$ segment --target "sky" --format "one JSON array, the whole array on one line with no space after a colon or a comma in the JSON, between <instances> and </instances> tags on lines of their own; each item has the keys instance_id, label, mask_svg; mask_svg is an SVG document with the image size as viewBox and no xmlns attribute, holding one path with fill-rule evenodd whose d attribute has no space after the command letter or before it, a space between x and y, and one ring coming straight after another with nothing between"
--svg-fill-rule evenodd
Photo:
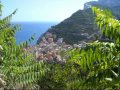
<instances>
[{"instance_id":1,"label":"sky","mask_svg":"<svg viewBox=\"0 0 120 90\"><path fill-rule=\"evenodd\" d=\"M7 16L8 15L16 9L18 9L18 10L14 17L13 15L12 21L19 22L34 22L32 21L41 22L59 22L69 17L75 12L80 9L83 9L84 3L90 1L97 1L95 0L1 0L3 7L3 17Z\"/></svg>"}]
</instances>

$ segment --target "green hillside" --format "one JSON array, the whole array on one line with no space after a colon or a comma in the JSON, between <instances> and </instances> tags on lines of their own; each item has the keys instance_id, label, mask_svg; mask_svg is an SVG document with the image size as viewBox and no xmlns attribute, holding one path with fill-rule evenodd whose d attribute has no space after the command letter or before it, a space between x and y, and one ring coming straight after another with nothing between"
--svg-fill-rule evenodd
<instances>
[{"instance_id":1,"label":"green hillside","mask_svg":"<svg viewBox=\"0 0 120 90\"><path fill-rule=\"evenodd\" d=\"M102 39L101 38L100 31L97 27L94 21L94 17L92 12L90 8L88 7L87 6L91 5L100 7L105 9L109 9L115 17L115 18L120 19L120 5L116 3L115 4L114 6L114 1L110 2L112 1L107 0L103 5L101 3L104 1L100 0L97 2L89 2L85 4L85 6L84 10L79 10L73 14L68 18L63 21L57 25L50 28L48 30L46 33L48 32L52 32L51 33L56 35L57 38L55 39L60 38L64 38L64 40L67 44L71 44L78 43L80 41L85 41L87 42L96 40L96 38ZM39 43L41 40L42 36L38 39L37 43ZM113 6L108 5L111 4L112 2ZM45 34L44 32L43 37Z\"/></svg>"},{"instance_id":2,"label":"green hillside","mask_svg":"<svg viewBox=\"0 0 120 90\"><path fill-rule=\"evenodd\" d=\"M95 25L93 17L93 13L92 13L91 9L87 9L85 10L80 10L76 12L70 17L65 20L59 24L50 28L47 32L51 32L51 33L56 35L58 39L59 38L64 38L64 41L69 44L77 43L78 41L85 40L92 39L92 37L88 37L94 33L92 32L97 33L96 31L98 31L98 30ZM40 38L38 41L39 43Z\"/></svg>"}]
</instances>

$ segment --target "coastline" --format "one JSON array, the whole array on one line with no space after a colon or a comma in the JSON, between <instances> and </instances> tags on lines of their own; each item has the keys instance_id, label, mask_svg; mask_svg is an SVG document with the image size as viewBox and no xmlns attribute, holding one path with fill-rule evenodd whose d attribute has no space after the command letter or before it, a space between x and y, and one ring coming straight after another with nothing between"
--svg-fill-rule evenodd
<instances>
[{"instance_id":1,"label":"coastline","mask_svg":"<svg viewBox=\"0 0 120 90\"><path fill-rule=\"evenodd\" d=\"M44 33L52 26L56 25L58 22L12 22L12 24L13 24L17 25L15 24L20 25L20 30L16 32L15 36L16 38L16 44L19 44L26 41L32 37L30 36L33 36L34 34L35 38L30 45L35 45L39 37Z\"/></svg>"}]
</instances>

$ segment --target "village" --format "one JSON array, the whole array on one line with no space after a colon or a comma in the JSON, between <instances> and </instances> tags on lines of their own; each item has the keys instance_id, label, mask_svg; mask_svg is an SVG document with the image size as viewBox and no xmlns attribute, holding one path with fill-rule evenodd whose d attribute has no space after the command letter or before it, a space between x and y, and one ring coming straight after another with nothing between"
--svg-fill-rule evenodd
<instances>
[{"instance_id":1,"label":"village","mask_svg":"<svg viewBox=\"0 0 120 90\"><path fill-rule=\"evenodd\" d=\"M61 52L66 52L64 51L70 50L74 48L80 48L85 46L85 43L84 45L82 44L76 45L78 44L70 45L66 44L63 40L63 38L58 38L56 42L54 39L54 35L48 32L44 35L44 36L39 44L34 46L29 46L27 49L27 51L31 53L35 56L36 60L40 61L43 60L44 62L53 63L58 63L62 64L66 62L66 58L67 59L69 58L69 54L68 56L63 56L62 57Z\"/></svg>"}]
</instances>

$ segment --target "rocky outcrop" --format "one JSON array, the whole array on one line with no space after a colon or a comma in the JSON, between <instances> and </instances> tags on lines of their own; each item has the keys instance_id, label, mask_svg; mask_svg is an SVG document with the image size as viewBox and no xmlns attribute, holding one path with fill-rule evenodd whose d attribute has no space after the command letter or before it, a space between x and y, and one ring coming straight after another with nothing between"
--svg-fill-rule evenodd
<instances>
[{"instance_id":1,"label":"rocky outcrop","mask_svg":"<svg viewBox=\"0 0 120 90\"><path fill-rule=\"evenodd\" d=\"M99 1L94 1L88 2L84 4L84 9L90 8L88 7L90 6L102 6L111 8L112 7L116 7L120 6L120 0L97 0Z\"/></svg>"},{"instance_id":2,"label":"rocky outcrop","mask_svg":"<svg viewBox=\"0 0 120 90\"><path fill-rule=\"evenodd\" d=\"M76 12L70 17L63 21L57 25L56 26L52 26L47 32L49 32L55 35L57 39L58 38L64 38L64 41L68 44L72 44L77 43L81 41L85 41L88 42L93 41L97 39L100 39L101 37L99 28L97 27L94 21L94 17L92 12L90 8L88 8L92 5L93 6L99 6L99 7L111 10L116 19L120 19L120 0L97 0L99 1L94 1L85 3L84 8L84 10L79 10ZM41 43L39 42L41 41L43 36L44 36L44 33L42 37L40 37L37 43ZM57 40L56 38L55 40Z\"/></svg>"},{"instance_id":3,"label":"rocky outcrop","mask_svg":"<svg viewBox=\"0 0 120 90\"><path fill-rule=\"evenodd\" d=\"M103 6L109 7L113 7L120 6L120 0L98 0L98 3L102 5Z\"/></svg>"},{"instance_id":4,"label":"rocky outcrop","mask_svg":"<svg viewBox=\"0 0 120 90\"><path fill-rule=\"evenodd\" d=\"M97 0L99 1L94 1L88 2L84 4L84 9L87 9L91 6L96 6L101 7L101 8L110 10L114 16L118 19L120 19L120 0Z\"/></svg>"}]
</instances>

